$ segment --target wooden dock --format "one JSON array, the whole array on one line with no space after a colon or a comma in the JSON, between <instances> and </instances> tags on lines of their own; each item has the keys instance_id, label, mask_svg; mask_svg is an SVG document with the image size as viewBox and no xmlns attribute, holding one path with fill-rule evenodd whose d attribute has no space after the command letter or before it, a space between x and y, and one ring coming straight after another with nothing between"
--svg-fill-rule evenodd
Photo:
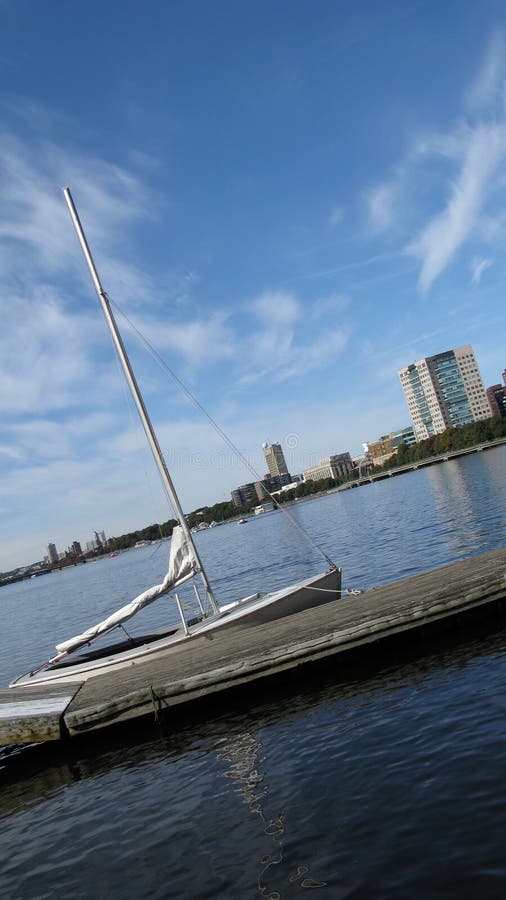
<instances>
[{"instance_id":1,"label":"wooden dock","mask_svg":"<svg viewBox=\"0 0 506 900\"><path fill-rule=\"evenodd\" d=\"M197 637L172 649L165 658L138 662L123 670L102 675L80 684L26 687L0 691L0 745L59 740L96 732L101 729L149 715L159 716L175 707L246 685L262 687L262 680L281 677L325 660L338 667L353 656L354 661L369 659L377 645L388 639L407 640L416 634L443 631L477 618L484 618L506 608L506 547L351 596L262 626L239 626Z\"/></svg>"}]
</instances>

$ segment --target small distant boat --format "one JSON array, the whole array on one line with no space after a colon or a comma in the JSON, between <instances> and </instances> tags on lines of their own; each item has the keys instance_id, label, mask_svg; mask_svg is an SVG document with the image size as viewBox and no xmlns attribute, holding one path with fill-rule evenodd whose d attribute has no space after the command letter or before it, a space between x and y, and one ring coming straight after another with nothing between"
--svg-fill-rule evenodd
<instances>
[{"instance_id":1,"label":"small distant boat","mask_svg":"<svg viewBox=\"0 0 506 900\"><path fill-rule=\"evenodd\" d=\"M243 518L241 518L238 520L238 524L240 525L245 524L247 523L247 519Z\"/></svg>"},{"instance_id":2,"label":"small distant boat","mask_svg":"<svg viewBox=\"0 0 506 900\"><path fill-rule=\"evenodd\" d=\"M102 286L69 189L65 187L64 196L109 329L149 444L178 522L172 533L168 569L162 583L149 588L102 621L79 634L56 644L57 654L42 665L17 678L10 687L32 686L39 683L81 681L134 664L149 656L166 656L176 646L196 636L232 625L253 626L335 600L341 593L341 571L319 547L328 567L325 572L269 593L255 592L233 602L221 605L216 600L184 514L137 383L112 311L109 299ZM98 638L123 625L139 611L168 592L172 596L181 616L181 625L148 635L132 637L99 650L84 650ZM200 611L198 619L187 620L176 588L193 578L193 587ZM204 596L200 594L195 579L201 579ZM148 546L150 541L137 541L136 547ZM225 574L228 568L225 556L221 565ZM248 519L240 517L239 524L245 524Z\"/></svg>"}]
</instances>

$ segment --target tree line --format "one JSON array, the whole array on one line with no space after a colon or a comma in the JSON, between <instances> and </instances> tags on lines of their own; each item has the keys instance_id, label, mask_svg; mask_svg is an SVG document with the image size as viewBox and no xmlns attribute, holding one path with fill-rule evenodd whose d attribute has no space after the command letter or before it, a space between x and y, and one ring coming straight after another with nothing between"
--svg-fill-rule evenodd
<instances>
[{"instance_id":1,"label":"tree line","mask_svg":"<svg viewBox=\"0 0 506 900\"><path fill-rule=\"evenodd\" d=\"M506 418L492 417L486 420L451 428L409 447L405 443L401 443L394 454L381 466L371 466L372 473L389 470L453 451L466 449L477 445L490 443L501 438L506 438ZM130 548L140 541L156 541L170 536L177 522L174 518L162 523L155 523L144 528L109 539L106 547L85 554L80 560ZM296 488L277 494L274 505L278 505L331 490L347 482L358 480L360 473L356 470L345 477L336 480L329 478L318 481L301 482ZM190 527L194 527L200 523L222 522L242 514L250 513L256 502L244 507L236 507L231 500L200 508L190 513L187 518ZM0 585L29 575L18 575L20 570L16 569L8 573L0 573ZM69 556L68 560L59 562L56 567L72 563L73 559Z\"/></svg>"},{"instance_id":2,"label":"tree line","mask_svg":"<svg viewBox=\"0 0 506 900\"><path fill-rule=\"evenodd\" d=\"M486 420L470 423L463 426L450 428L441 433L425 439L409 448L404 442L400 444L394 457L387 461L381 468L386 469L411 463L449 452L466 449L479 444L492 442L506 436L506 418L492 417Z\"/></svg>"},{"instance_id":3,"label":"tree line","mask_svg":"<svg viewBox=\"0 0 506 900\"><path fill-rule=\"evenodd\" d=\"M486 420L451 428L409 447L405 443L401 443L394 454L381 466L371 466L372 473L389 470L448 452L466 449L476 445L489 443L502 438L506 438L506 418L492 417ZM85 557L96 556L131 548L139 541L154 541L170 537L177 522L174 518L162 523L155 523L144 528L109 539L106 547L83 555ZM357 470L340 479L327 478L319 481L302 482L292 489L278 494L275 499L275 505L279 505L292 501L331 490L345 483L358 480L360 474ZM186 518L191 529L200 523L223 522L236 516L250 513L256 503L242 507L236 507L231 500L200 508L190 513ZM8 573L0 573L0 584L16 580L16 574L19 570Z\"/></svg>"},{"instance_id":4,"label":"tree line","mask_svg":"<svg viewBox=\"0 0 506 900\"><path fill-rule=\"evenodd\" d=\"M394 454L381 466L371 466L372 473L391 469L444 453L468 448L478 444L488 443L506 436L506 419L494 417L489 419L452 428L409 447L405 443L401 443ZM321 493L358 479L360 474L355 470L346 476L337 479L329 478L318 481L302 482L292 489L282 492L275 497L275 506ZM249 505L237 507L230 501L202 507L188 514L187 519L190 529L200 523L223 522L239 515L250 513L257 504L256 500ZM127 549L142 540L156 541L163 537L169 537L177 523L175 519L170 519L166 522L161 524L156 523L143 529L110 539L104 552Z\"/></svg>"}]
</instances>

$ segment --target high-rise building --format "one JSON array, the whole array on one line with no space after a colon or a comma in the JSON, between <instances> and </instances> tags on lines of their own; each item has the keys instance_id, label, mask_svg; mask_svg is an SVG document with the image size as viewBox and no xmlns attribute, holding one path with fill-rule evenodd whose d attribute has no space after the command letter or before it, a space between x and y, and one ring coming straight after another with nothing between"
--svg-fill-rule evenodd
<instances>
[{"instance_id":1,"label":"high-rise building","mask_svg":"<svg viewBox=\"0 0 506 900\"><path fill-rule=\"evenodd\" d=\"M418 361L400 370L399 375L413 423L417 441L423 440L448 428L461 426L470 422L482 420L491 417L491 409L471 345L466 345Z\"/></svg>"},{"instance_id":2,"label":"high-rise building","mask_svg":"<svg viewBox=\"0 0 506 900\"><path fill-rule=\"evenodd\" d=\"M232 503L238 508L246 507L256 503L258 499L256 488L256 483L248 483L237 488L231 492Z\"/></svg>"},{"instance_id":3,"label":"high-rise building","mask_svg":"<svg viewBox=\"0 0 506 900\"><path fill-rule=\"evenodd\" d=\"M48 558L50 563L57 563L59 559L58 552L54 543L49 543L47 546L47 550Z\"/></svg>"},{"instance_id":4,"label":"high-rise building","mask_svg":"<svg viewBox=\"0 0 506 900\"><path fill-rule=\"evenodd\" d=\"M262 445L267 466L270 476L274 477L288 475L289 473L281 445L277 443L270 444L265 443Z\"/></svg>"},{"instance_id":5,"label":"high-rise building","mask_svg":"<svg viewBox=\"0 0 506 900\"><path fill-rule=\"evenodd\" d=\"M500 417L502 418L506 417L506 387L500 384L496 384L488 388L486 392L491 410L491 414L496 417Z\"/></svg>"}]
</instances>

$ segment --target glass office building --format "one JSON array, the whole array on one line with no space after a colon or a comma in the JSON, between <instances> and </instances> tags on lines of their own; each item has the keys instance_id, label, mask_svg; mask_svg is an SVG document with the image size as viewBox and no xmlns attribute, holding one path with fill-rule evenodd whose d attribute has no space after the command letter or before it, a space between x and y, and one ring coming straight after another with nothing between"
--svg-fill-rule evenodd
<instances>
[{"instance_id":1,"label":"glass office building","mask_svg":"<svg viewBox=\"0 0 506 900\"><path fill-rule=\"evenodd\" d=\"M407 366L399 371L401 383L409 407L417 442L445 430L450 427L459 427L467 423L491 417L492 412L471 345L466 345L418 361Z\"/></svg>"}]
</instances>

